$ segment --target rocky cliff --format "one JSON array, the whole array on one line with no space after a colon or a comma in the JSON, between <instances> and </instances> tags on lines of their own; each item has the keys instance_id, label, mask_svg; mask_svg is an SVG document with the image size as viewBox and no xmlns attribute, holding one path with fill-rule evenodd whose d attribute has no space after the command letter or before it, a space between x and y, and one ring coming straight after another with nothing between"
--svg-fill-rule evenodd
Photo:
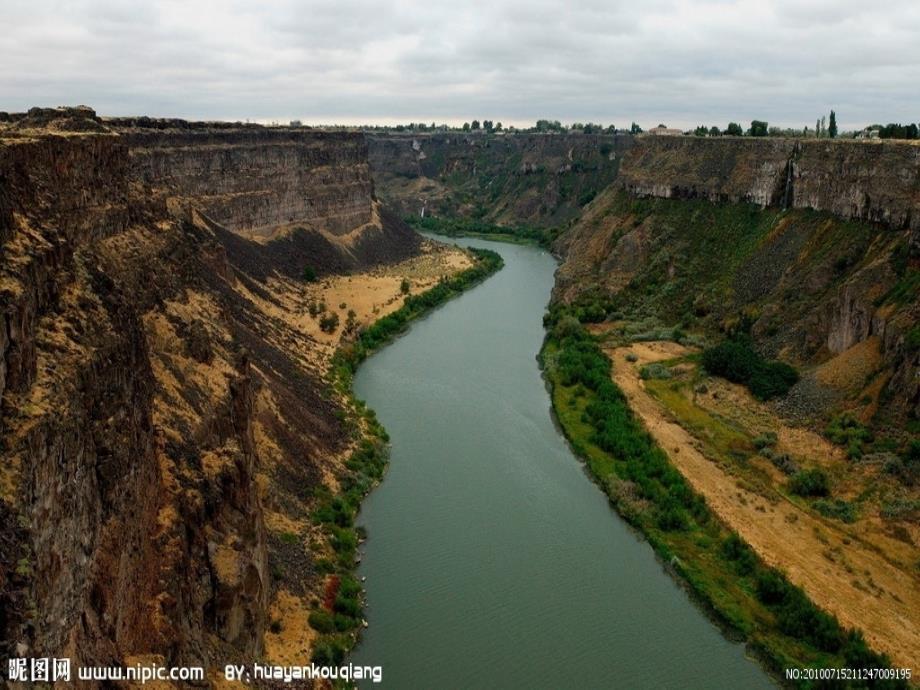
<instances>
[{"instance_id":1,"label":"rocky cliff","mask_svg":"<svg viewBox=\"0 0 920 690\"><path fill-rule=\"evenodd\" d=\"M414 134L374 134L368 136L371 168L381 199L403 215L468 215L504 225L547 227L560 225L575 217L582 205L615 179L621 158L632 144L632 137L625 135L543 134L516 134L498 135L451 133Z\"/></svg>"},{"instance_id":2,"label":"rocky cliff","mask_svg":"<svg viewBox=\"0 0 920 690\"><path fill-rule=\"evenodd\" d=\"M710 201L749 202L760 205L827 211L841 218L876 221L894 229L920 229L920 148L915 142L832 140L807 140L718 137L714 138L645 136L625 156L618 182L632 195L668 198L704 198Z\"/></svg>"},{"instance_id":3,"label":"rocky cliff","mask_svg":"<svg viewBox=\"0 0 920 690\"><path fill-rule=\"evenodd\" d=\"M281 593L295 598L315 589L317 577L307 545L278 537L284 526L307 524L312 493L322 476L334 476L350 442L340 401L329 391L313 352L316 343L297 326L304 307L300 278L306 266L321 275L402 259L418 251L418 238L375 201L362 136L144 120L104 122L88 109L35 110L0 124L0 554L0 642L4 656L70 656L76 664L127 664L142 660L209 666L261 654L272 600Z\"/></svg>"},{"instance_id":4,"label":"rocky cliff","mask_svg":"<svg viewBox=\"0 0 920 690\"><path fill-rule=\"evenodd\" d=\"M746 322L763 349L806 366L833 368L837 358L870 339L880 345L880 355L859 381L851 381L845 390L812 390L810 412L854 406L865 420L873 416L894 430L920 414L918 303L918 236L920 232L920 146L905 142L882 142L645 136L624 154L617 181L586 209L579 221L559 239L556 248L566 259L559 272L556 298L571 300L587 294L606 295L622 310L673 325L717 332Z\"/></svg>"}]
</instances>

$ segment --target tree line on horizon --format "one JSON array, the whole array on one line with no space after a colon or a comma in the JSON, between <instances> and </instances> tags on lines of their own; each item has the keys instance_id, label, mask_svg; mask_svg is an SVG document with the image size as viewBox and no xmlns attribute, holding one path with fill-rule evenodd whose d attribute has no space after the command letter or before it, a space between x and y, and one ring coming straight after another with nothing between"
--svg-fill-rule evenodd
<instances>
[{"instance_id":1,"label":"tree line on horizon","mask_svg":"<svg viewBox=\"0 0 920 690\"><path fill-rule=\"evenodd\" d=\"M914 140L920 138L920 123L906 123L871 124L859 131L840 132L835 111L831 110L829 116L818 117L813 128L807 125L800 129L771 126L766 120L754 119L746 129L739 122L729 122L726 127L700 125L693 129L682 131L683 135L710 137L729 136L810 138L869 138ZM590 122L576 122L566 125L555 119L538 119L533 126L524 128L503 125L500 121L474 119L459 126L444 124L417 122L394 125L366 125L356 128L369 131L389 131L414 133L435 132L458 132L482 134L523 133L561 133L606 134L628 133L636 135L647 131L633 121L628 128L620 128L612 124L606 125ZM293 120L289 126L302 126L299 120ZM654 129L667 129L666 125L660 124ZM355 127L341 127L345 129L355 129Z\"/></svg>"}]
</instances>

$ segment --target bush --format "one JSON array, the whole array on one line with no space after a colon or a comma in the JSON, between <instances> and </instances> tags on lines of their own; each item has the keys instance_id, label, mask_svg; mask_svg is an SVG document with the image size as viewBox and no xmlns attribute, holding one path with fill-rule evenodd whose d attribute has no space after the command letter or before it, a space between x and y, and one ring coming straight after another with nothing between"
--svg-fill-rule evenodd
<instances>
[{"instance_id":1,"label":"bush","mask_svg":"<svg viewBox=\"0 0 920 690\"><path fill-rule=\"evenodd\" d=\"M846 446L848 455L851 459L858 460L862 457L864 444L869 443L873 440L872 433L851 414L844 413L832 419L825 431L826 436L835 443Z\"/></svg>"},{"instance_id":2,"label":"bush","mask_svg":"<svg viewBox=\"0 0 920 690\"><path fill-rule=\"evenodd\" d=\"M704 367L710 374L723 377L733 382L746 385L756 398L766 400L786 394L799 378L797 371L789 365L778 361L767 361L754 351L748 339L743 337L738 337L724 342L703 352L702 362Z\"/></svg>"},{"instance_id":3,"label":"bush","mask_svg":"<svg viewBox=\"0 0 920 690\"><path fill-rule=\"evenodd\" d=\"M314 268L308 266L304 268L302 276L305 282L315 282L317 279L317 274Z\"/></svg>"},{"instance_id":4,"label":"bush","mask_svg":"<svg viewBox=\"0 0 920 690\"><path fill-rule=\"evenodd\" d=\"M403 294L407 294L410 292L411 286L410 282L406 277L401 281L400 288L400 292Z\"/></svg>"},{"instance_id":5,"label":"bush","mask_svg":"<svg viewBox=\"0 0 920 690\"><path fill-rule=\"evenodd\" d=\"M857 510L854 504L841 499L822 499L815 501L814 507L822 516L840 520L847 523L852 523L856 521L857 517Z\"/></svg>"},{"instance_id":6,"label":"bush","mask_svg":"<svg viewBox=\"0 0 920 690\"><path fill-rule=\"evenodd\" d=\"M799 470L797 463L795 463L789 455L785 453L770 453L769 458L772 464L785 474L790 476L796 474Z\"/></svg>"},{"instance_id":7,"label":"bush","mask_svg":"<svg viewBox=\"0 0 920 690\"><path fill-rule=\"evenodd\" d=\"M645 380L656 379L668 379L672 378L672 372L664 365L659 362L657 362L644 366L640 370L640 377Z\"/></svg>"},{"instance_id":8,"label":"bush","mask_svg":"<svg viewBox=\"0 0 920 690\"><path fill-rule=\"evenodd\" d=\"M334 632L335 628L333 616L328 612L321 609L312 611L309 615L308 620L309 624L313 629L322 634Z\"/></svg>"},{"instance_id":9,"label":"bush","mask_svg":"<svg viewBox=\"0 0 920 690\"><path fill-rule=\"evenodd\" d=\"M802 470L793 475L790 480L788 486L790 492L797 495L805 497L825 497L829 495L830 491L829 480L825 472L815 467L814 469Z\"/></svg>"},{"instance_id":10,"label":"bush","mask_svg":"<svg viewBox=\"0 0 920 690\"><path fill-rule=\"evenodd\" d=\"M328 333L333 333L337 328L339 324L339 317L337 313L333 312L327 314L321 318L319 323L321 331Z\"/></svg>"},{"instance_id":11,"label":"bush","mask_svg":"<svg viewBox=\"0 0 920 690\"><path fill-rule=\"evenodd\" d=\"M778 441L777 433L770 431L759 435L752 440L755 447L759 451L769 447L775 446Z\"/></svg>"},{"instance_id":12,"label":"bush","mask_svg":"<svg viewBox=\"0 0 920 690\"><path fill-rule=\"evenodd\" d=\"M755 582L755 589L757 597L761 602L769 606L778 604L784 601L790 586L783 575L772 569L767 569L758 573Z\"/></svg>"},{"instance_id":13,"label":"bush","mask_svg":"<svg viewBox=\"0 0 920 690\"><path fill-rule=\"evenodd\" d=\"M752 573L755 569L757 564L757 557L751 548L742 540L738 534L733 532L723 542L721 547L722 555L728 560L732 561L736 569L740 574L745 575Z\"/></svg>"}]
</instances>

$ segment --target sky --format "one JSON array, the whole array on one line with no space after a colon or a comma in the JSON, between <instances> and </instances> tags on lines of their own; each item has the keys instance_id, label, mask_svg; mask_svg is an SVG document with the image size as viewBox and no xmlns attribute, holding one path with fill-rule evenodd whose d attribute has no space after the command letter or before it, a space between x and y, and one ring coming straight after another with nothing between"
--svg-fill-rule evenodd
<instances>
[{"instance_id":1,"label":"sky","mask_svg":"<svg viewBox=\"0 0 920 690\"><path fill-rule=\"evenodd\" d=\"M458 124L477 117L525 127L539 118L603 124L682 127L768 120L771 125L803 127L834 108L841 130L877 122L920 122L920 2L916 0L632 0L487 0L369 2L365 0L140 0L1 0L0 13L0 110L21 111L30 107L85 104L104 114L263 121L300 119L309 124L391 124L414 121Z\"/></svg>"}]
</instances>

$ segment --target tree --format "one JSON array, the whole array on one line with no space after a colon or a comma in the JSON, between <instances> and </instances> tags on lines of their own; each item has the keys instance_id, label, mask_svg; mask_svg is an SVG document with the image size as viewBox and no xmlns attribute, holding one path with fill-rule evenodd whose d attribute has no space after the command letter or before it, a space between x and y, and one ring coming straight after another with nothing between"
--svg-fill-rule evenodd
<instances>
[{"instance_id":1,"label":"tree","mask_svg":"<svg viewBox=\"0 0 920 690\"><path fill-rule=\"evenodd\" d=\"M820 131L819 136L822 138L827 136L827 132L826 117L822 116L820 119Z\"/></svg>"},{"instance_id":2,"label":"tree","mask_svg":"<svg viewBox=\"0 0 920 690\"><path fill-rule=\"evenodd\" d=\"M489 120L483 120L482 126L484 130L488 133L490 133L494 131L493 121Z\"/></svg>"},{"instance_id":3,"label":"tree","mask_svg":"<svg viewBox=\"0 0 920 690\"><path fill-rule=\"evenodd\" d=\"M821 120L817 118L816 122L816 126L815 130L816 134L816 138L821 138L822 133L821 130Z\"/></svg>"},{"instance_id":4,"label":"tree","mask_svg":"<svg viewBox=\"0 0 920 690\"><path fill-rule=\"evenodd\" d=\"M639 134L643 132L642 128L636 123L632 122L630 129L630 132L635 135L635 134Z\"/></svg>"},{"instance_id":5,"label":"tree","mask_svg":"<svg viewBox=\"0 0 920 690\"><path fill-rule=\"evenodd\" d=\"M471 123L471 129L474 130L479 130L480 128L480 123L479 121L474 119Z\"/></svg>"},{"instance_id":6,"label":"tree","mask_svg":"<svg viewBox=\"0 0 920 690\"><path fill-rule=\"evenodd\" d=\"M695 128L694 133L695 136L708 136L709 130L705 126L701 125Z\"/></svg>"},{"instance_id":7,"label":"tree","mask_svg":"<svg viewBox=\"0 0 920 690\"><path fill-rule=\"evenodd\" d=\"M750 135L754 137L763 137L767 136L768 132L768 123L765 121L754 120L751 122Z\"/></svg>"},{"instance_id":8,"label":"tree","mask_svg":"<svg viewBox=\"0 0 920 690\"><path fill-rule=\"evenodd\" d=\"M498 132L502 131L502 124L500 121L496 123L495 127L495 131Z\"/></svg>"},{"instance_id":9,"label":"tree","mask_svg":"<svg viewBox=\"0 0 920 690\"><path fill-rule=\"evenodd\" d=\"M469 122L465 122L462 127L462 130L466 132L470 131L470 124Z\"/></svg>"},{"instance_id":10,"label":"tree","mask_svg":"<svg viewBox=\"0 0 920 690\"><path fill-rule=\"evenodd\" d=\"M831 109L829 123L828 134L830 138L836 138L838 133L838 129L836 119L835 111Z\"/></svg>"},{"instance_id":11,"label":"tree","mask_svg":"<svg viewBox=\"0 0 920 690\"><path fill-rule=\"evenodd\" d=\"M743 132L742 128L740 124L734 122L730 122L727 127L724 133L729 136L743 136Z\"/></svg>"},{"instance_id":12,"label":"tree","mask_svg":"<svg viewBox=\"0 0 920 690\"><path fill-rule=\"evenodd\" d=\"M411 282L405 277L401 282L400 286L400 290L402 294L409 294L411 287Z\"/></svg>"},{"instance_id":13,"label":"tree","mask_svg":"<svg viewBox=\"0 0 920 690\"><path fill-rule=\"evenodd\" d=\"M718 127L714 126L712 126L709 130L709 136L713 137L718 136L720 136L720 131Z\"/></svg>"}]
</instances>

